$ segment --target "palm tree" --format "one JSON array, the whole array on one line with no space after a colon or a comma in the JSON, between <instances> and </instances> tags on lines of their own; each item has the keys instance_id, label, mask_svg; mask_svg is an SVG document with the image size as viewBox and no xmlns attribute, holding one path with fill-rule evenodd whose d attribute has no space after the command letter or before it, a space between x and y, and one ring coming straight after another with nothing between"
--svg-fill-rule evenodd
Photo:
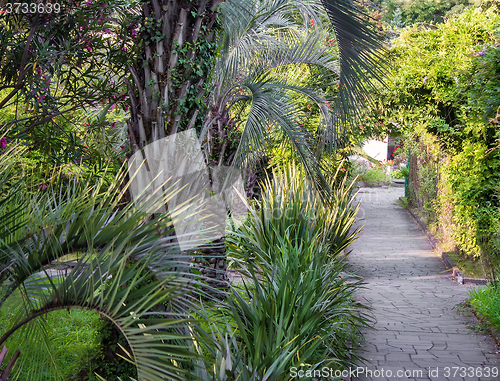
<instances>
[{"instance_id":1,"label":"palm tree","mask_svg":"<svg viewBox=\"0 0 500 381\"><path fill-rule=\"evenodd\" d=\"M206 138L211 151L218 153L217 165L235 164L244 167L263 154L266 122L270 121L282 129L300 154L310 176L320 186L322 181L318 156L322 149L340 142L334 136L339 126L323 103L325 97L304 85L294 83L292 75L281 70L292 65L315 65L338 75L340 82L340 99L359 100L362 89L357 76L363 71L376 71L368 59L353 68L351 59L365 58L359 48L368 46L369 39L361 40L360 46L353 43L353 29L360 23L349 2L324 1L334 24L351 31L337 31L340 51L339 66L335 66L335 57L320 51L320 31L301 34L296 30L308 25L311 17L317 26L322 21L317 13L323 5L317 1L227 1L222 10L226 27L239 32L233 36L221 29L216 14L217 0L182 0L164 1L154 0L142 5L142 60L130 66L129 93L132 105L129 129L132 150L136 151L164 136L196 126L202 140ZM74 185L42 197L26 193L21 186L11 186L15 162L7 160L20 154L19 148L12 147L0 155L0 257L2 297L0 307L17 292L23 297L23 307L0 338L0 346L16 333L25 331L24 340L43 340L44 333L40 318L58 309L84 308L101 313L116 325L126 338L132 350L131 356L137 365L139 380L182 379L191 371L192 363L186 359L203 357L188 348L203 338L189 312L196 307L196 293L204 294L197 286L197 278L188 271L192 258L181 251L173 239L172 214L153 213L159 206L155 203L141 208L131 203L124 205L122 201L130 181L123 188L124 169L108 189L101 183L91 186ZM318 103L324 113L317 139L296 125L291 92L303 94ZM234 152L230 152L228 130L234 126L228 117L232 109L245 113L241 137ZM57 271L58 260L74 251L82 255L68 275ZM289 18L295 8L300 12L302 21ZM214 108L203 106L208 93ZM280 29L285 34L282 41L277 37ZM215 66L218 51L221 56ZM346 111L353 106L343 105ZM29 360L21 356L21 363ZM166 192L166 198L175 196Z\"/></svg>"},{"instance_id":2,"label":"palm tree","mask_svg":"<svg viewBox=\"0 0 500 381\"><path fill-rule=\"evenodd\" d=\"M41 195L30 195L25 186L26 181L12 185L12 179L16 177L16 160L25 150L13 145L0 154L0 248L1 288L0 309L10 297L23 301L9 323L9 328L0 335L0 347L15 334L16 343L22 348L37 342L45 343L50 354L50 344L46 339L46 329L42 318L56 310L83 309L98 312L112 323L125 336L131 352L124 351L136 365L139 380L184 379L191 368L191 358L203 358L193 353L189 346L193 339L202 340L204 336L199 329L190 311L195 311L201 317L200 308L195 306L200 292L196 275L179 269L188 269L191 258L181 257L177 247L167 236L173 225L170 217L158 214L151 218L151 210L156 208L153 198L144 201L150 205L123 204L122 197L127 188L120 189L126 172L123 168L114 183L105 185L103 180L94 185L73 184ZM51 357L44 351L35 359L21 356L17 369L21 370L26 361L44 368ZM60 271L65 255L78 253L76 264L67 272ZM170 189L164 196L172 197ZM180 209L179 218L184 217Z\"/></svg>"},{"instance_id":3,"label":"palm tree","mask_svg":"<svg viewBox=\"0 0 500 381\"><path fill-rule=\"evenodd\" d=\"M328 191L328 185L321 173L320 157L326 149L330 152L345 145L345 126L363 98L365 84L360 79L369 75L375 79L380 72L379 42L364 21L363 13L354 1L318 0L230 0L220 3L220 22L216 15L217 1L198 1L190 2L153 0L142 6L141 27L143 47L137 64L130 66L131 79L128 83L132 107L129 134L133 154L161 138L192 128L197 130L205 151L207 162L212 166L236 166L242 170L248 170L265 155L266 127L272 125L283 131L284 136L297 151L308 175L318 187ZM317 88L299 81L299 68L314 67L331 81L338 81L339 90L337 99L330 99ZM299 114L292 98L298 94L318 104L321 114L320 124L313 134L298 123ZM322 44L325 34L322 21L327 22L328 14L337 39L339 55L327 52ZM226 272L223 240L204 252L208 263L222 263L221 272ZM252 188L257 176L250 172L246 187ZM244 116L238 120L230 117L235 114Z\"/></svg>"},{"instance_id":4,"label":"palm tree","mask_svg":"<svg viewBox=\"0 0 500 381\"><path fill-rule=\"evenodd\" d=\"M142 46L140 57L135 64L129 66L131 80L127 82L131 104L131 117L129 125L129 135L133 153L154 141L187 128L193 127L197 119L202 117L198 105L207 92L209 72L215 53L215 41L218 28L216 10L219 0L182 1L178 0L172 1L150 0L135 6L140 7L141 41Z\"/></svg>"}]
</instances>

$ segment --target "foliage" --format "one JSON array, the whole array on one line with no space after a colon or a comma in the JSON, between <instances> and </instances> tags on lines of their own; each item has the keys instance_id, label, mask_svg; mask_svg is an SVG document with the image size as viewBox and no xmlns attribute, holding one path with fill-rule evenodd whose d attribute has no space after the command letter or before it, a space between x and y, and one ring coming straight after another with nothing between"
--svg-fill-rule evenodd
<instances>
[{"instance_id":1,"label":"foliage","mask_svg":"<svg viewBox=\"0 0 500 381\"><path fill-rule=\"evenodd\" d=\"M379 162L376 164L370 163L365 165L361 165L356 163L351 171L351 176L356 177L358 181L364 181L365 186L390 185L390 177L387 172L387 167L393 164L391 161L385 162L387 163Z\"/></svg>"},{"instance_id":2,"label":"foliage","mask_svg":"<svg viewBox=\"0 0 500 381\"><path fill-rule=\"evenodd\" d=\"M495 42L495 27L498 23L498 17L492 10L484 11L474 10L463 14L435 27L416 26L405 29L399 38L394 40L391 52L391 63L392 69L385 82L387 86L379 89L379 96L375 97L373 106L367 109L363 123L365 128L363 132L369 136L383 136L389 134L397 134L408 129L417 121L426 120L433 116L433 132L447 137L449 146L462 138L458 135L464 127L463 120L467 105L467 97L464 97L464 91L468 91L472 73L479 69L474 54L481 50L482 44Z\"/></svg>"},{"instance_id":3,"label":"foliage","mask_svg":"<svg viewBox=\"0 0 500 381\"><path fill-rule=\"evenodd\" d=\"M364 181L366 186L381 185L389 185L390 178L384 167L376 166L371 168L362 174L359 179L360 181Z\"/></svg>"},{"instance_id":4,"label":"foliage","mask_svg":"<svg viewBox=\"0 0 500 381\"><path fill-rule=\"evenodd\" d=\"M16 371L20 372L28 362L40 367L57 369L43 322L43 317L57 310L83 309L98 312L111 321L124 336L131 350L125 355L137 365L138 378L161 379L166 375L173 379L182 379L191 371L191 359L200 357L186 348L191 337L186 331L189 327L199 341L206 337L199 330L189 311L196 310L196 296L203 293L197 284L196 275L181 271L179 267L188 268L191 258L181 256L179 246L172 242L168 234L172 229L172 219L159 215L149 219L152 210L158 210L152 197L142 205L122 203L122 196L126 189L120 189L124 173L119 173L116 180L106 189L102 189L103 181L93 185L79 183L40 195L20 197L17 192L1 192L0 207L0 258L5 275L1 280L2 293L0 308L17 292L22 296L22 307L10 320L0 339L0 344L13 339L13 334L17 334L17 342L23 347L39 341L46 348L31 358L21 356ZM13 166L16 147L0 155L0 187L6 189ZM60 257L76 251L83 253L67 275L58 269ZM161 369L156 366L157 362L163 363ZM40 368L32 372L42 372Z\"/></svg>"},{"instance_id":5,"label":"foliage","mask_svg":"<svg viewBox=\"0 0 500 381\"><path fill-rule=\"evenodd\" d=\"M469 9L480 6L487 6L495 1L471 0L421 0L417 1L399 0L385 0L376 2L381 4L385 11L383 20L389 23L393 23L398 22L404 25L410 25L421 22L430 23L442 23L452 16L462 13Z\"/></svg>"},{"instance_id":6,"label":"foliage","mask_svg":"<svg viewBox=\"0 0 500 381\"><path fill-rule=\"evenodd\" d=\"M208 297L190 260L174 243L171 216L155 213L156 207L128 203L125 171L120 165L125 155L166 134L212 121L222 135L238 141L236 152L241 162L250 161L263 141L263 129L267 121L280 126L291 144L312 179L323 181L334 194L322 194L323 205L318 204L319 195L310 190L310 204L319 208L315 230L319 233L308 238L311 243L326 241L309 253L293 239L287 247L288 227L274 237L298 266L305 255L308 275L317 297L329 310L318 309L313 323L330 341L324 351L345 367L354 361L353 348L348 345L356 343L363 320L351 295L356 287L340 278L342 264L335 260L325 266L321 261L332 259L354 238L350 229L355 213L339 178L328 184L320 170L321 152L325 147L336 148L342 140L338 132L362 97L364 85L359 79L369 72L374 78L381 73L380 53L375 50L380 44L350 1L281 1L265 2L231 1L232 7L221 5L221 15L214 12L219 1L191 2L189 10L159 7L157 1L70 2L58 15L0 13L0 92L0 263L2 270L0 308L4 308L17 292L21 294L22 306L2 332L0 343L43 346L31 359L22 355L15 372L22 372L30 361L34 366L32 373L41 373L47 362L55 377L61 379L43 320L62 310L89 310L101 314L127 340L121 354L137 366L138 379L185 379L198 371L196 364L220 359L226 343L203 332L198 323L206 323L198 298ZM228 122L229 108L240 102L244 129L221 131L219 121ZM226 70L246 54L232 79L225 93L210 79L225 78ZM237 347L235 357L244 359L257 374L268 366L248 355L247 348ZM319 27L326 18L323 6L332 22L340 53L339 57L330 39ZM257 309L249 310L235 293L231 311L264 318ZM222 114L207 116L204 100L210 89ZM315 116L303 127L298 123L306 99L315 109ZM59 271L63 256L82 253L67 275ZM308 356L324 343L316 336L302 337ZM224 37L237 39L226 46L223 33L217 27L222 18L240 32L234 35L229 28ZM254 288L263 299L262 289L278 300L269 278ZM337 92L342 114L333 114L329 102ZM302 269L295 271L295 285L306 290L310 285L301 280ZM331 81L315 80L327 74L340 79L337 90ZM214 58L221 57L223 69L220 73L211 66ZM183 14L193 27L186 27L177 17ZM239 322L238 336L250 329ZM287 26L290 32L276 38ZM264 319L260 328L273 323ZM165 30L175 24L179 31ZM294 8L303 12L298 20ZM130 145L123 142L128 133ZM175 6L186 3L170 1ZM24 148L16 146L20 139ZM242 52L240 46L251 48Z\"/></svg>"},{"instance_id":7,"label":"foliage","mask_svg":"<svg viewBox=\"0 0 500 381\"><path fill-rule=\"evenodd\" d=\"M403 179L408 177L409 175L409 169L406 167L401 167L391 173L391 176L394 178L399 179Z\"/></svg>"},{"instance_id":8,"label":"foliage","mask_svg":"<svg viewBox=\"0 0 500 381\"><path fill-rule=\"evenodd\" d=\"M92 312L80 310L74 310L70 312L63 310L50 313L43 321L46 326L47 338L53 345L52 355L62 378L68 380L81 371L82 367L89 368L88 360L98 348L95 335L100 324L99 314ZM44 369L40 369L35 362L29 362L19 373L19 380L42 381L50 381L55 379L53 368L49 366ZM41 357L39 353L46 350L44 343L40 342L21 348L23 338L17 334L13 334L13 338L7 346L10 354L20 348L22 352L22 356L33 358ZM10 320L14 318L17 310L23 305L19 293L15 293L5 305L0 313L1 319L0 332L7 331ZM50 364L50 360L46 359L46 364Z\"/></svg>"},{"instance_id":9,"label":"foliage","mask_svg":"<svg viewBox=\"0 0 500 381\"><path fill-rule=\"evenodd\" d=\"M26 154L37 163L36 168L47 170L55 166L86 163L90 168L97 164L102 168L120 158L123 136L116 137L111 129L121 117L106 117L106 113L125 101L123 91L118 85L120 74L127 60L126 41L117 37L126 28L115 12L128 3L121 1L104 1L97 3L87 2L84 6L73 2L65 3L60 13L22 13L1 11L0 34L0 50L2 58L0 62L0 77L2 81L0 104L0 130L2 134L8 132L7 141L21 138L30 149ZM92 132L98 128L100 132L96 137Z\"/></svg>"},{"instance_id":10,"label":"foliage","mask_svg":"<svg viewBox=\"0 0 500 381\"><path fill-rule=\"evenodd\" d=\"M244 238L242 242L235 240L231 250L238 250L237 247L248 240L255 240L255 244L263 250L271 252L274 246L279 244L281 238L290 234L298 240L304 240L304 243L316 236L323 242L321 246L328 247L337 252L349 246L345 243L353 238L356 234L348 230L353 225L356 209L352 210L350 206L352 201L349 195L353 184L346 184L347 179L339 167L335 175L330 178L331 185L340 179L340 184L334 187L332 192L326 200L321 200L311 184L305 181L303 172L299 170L295 164L291 164L281 172L275 173L272 178L267 178L262 187L262 198L256 203L252 212L252 217L236 231Z\"/></svg>"},{"instance_id":11,"label":"foliage","mask_svg":"<svg viewBox=\"0 0 500 381\"><path fill-rule=\"evenodd\" d=\"M470 291L471 303L477 312L488 320L494 327L498 333L500 330L500 289L497 287L490 286L474 289Z\"/></svg>"},{"instance_id":12,"label":"foliage","mask_svg":"<svg viewBox=\"0 0 500 381\"><path fill-rule=\"evenodd\" d=\"M128 360L126 352L131 350L124 335L120 332L109 319L101 318L92 336L96 342L95 349L89 351L86 357L80 361L80 368L78 373L74 376L74 380L80 380L99 381L98 376L102 377L108 381L115 381L133 379L137 379L137 369L134 363ZM121 349L126 347L126 350Z\"/></svg>"},{"instance_id":13,"label":"foliage","mask_svg":"<svg viewBox=\"0 0 500 381\"><path fill-rule=\"evenodd\" d=\"M360 328L368 322L368 316L360 311L361 306L353 300L353 293L361 284L346 282L341 273L344 269L343 252L356 237L357 231L352 229L357 208L352 210L350 190L353 184L346 184L346 177L337 172L337 176L343 177L343 183L329 201L321 202L312 185L307 183L303 174L294 166L290 166L280 173L276 173L263 184L262 199L252 204L250 218L229 237L231 254L241 266L239 271L245 276L244 287L249 300L236 293L229 303L245 348L242 357L247 365L246 373L258 378L287 379L290 367L300 367L307 363L313 370L323 365L342 370L353 365L358 359L354 351L361 339Z\"/></svg>"},{"instance_id":14,"label":"foliage","mask_svg":"<svg viewBox=\"0 0 500 381\"><path fill-rule=\"evenodd\" d=\"M497 263L496 227L499 219L497 197L499 177L497 110L500 103L498 84L497 61L500 55L497 43L496 30L500 24L500 18L493 8L485 11L477 9L468 11L432 28L422 26L406 28L394 43L391 53L393 70L387 80L387 86L368 111L366 126L375 133L400 133L404 135L404 148L410 153L409 194L410 205L418 211L436 233L467 255L481 257L491 270Z\"/></svg>"}]
</instances>

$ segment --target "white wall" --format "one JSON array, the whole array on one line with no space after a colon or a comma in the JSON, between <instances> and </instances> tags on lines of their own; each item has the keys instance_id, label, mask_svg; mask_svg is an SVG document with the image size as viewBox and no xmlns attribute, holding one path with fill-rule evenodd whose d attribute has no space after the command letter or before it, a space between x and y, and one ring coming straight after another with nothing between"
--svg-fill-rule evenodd
<instances>
[{"instance_id":1,"label":"white wall","mask_svg":"<svg viewBox=\"0 0 500 381\"><path fill-rule=\"evenodd\" d=\"M380 141L372 139L368 140L362 147L365 152L370 156L377 160L387 160L388 141L387 137L384 141Z\"/></svg>"}]
</instances>

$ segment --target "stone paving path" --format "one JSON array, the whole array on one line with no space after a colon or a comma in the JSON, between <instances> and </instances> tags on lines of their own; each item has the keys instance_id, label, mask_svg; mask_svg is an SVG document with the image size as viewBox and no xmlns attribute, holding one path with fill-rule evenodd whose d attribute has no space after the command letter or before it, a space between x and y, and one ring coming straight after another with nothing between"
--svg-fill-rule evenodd
<instances>
[{"instance_id":1,"label":"stone paving path","mask_svg":"<svg viewBox=\"0 0 500 381\"><path fill-rule=\"evenodd\" d=\"M366 372L356 372L351 380L430 380L434 381L449 380L500 380L500 357L491 338L466 327L474 319L457 313L457 304L467 298L469 287L457 285L446 272L442 261L433 251L424 234L397 201L404 193L404 188L362 188L357 198L362 201L359 217L363 218L364 228L358 239L351 247L350 263L367 284L365 289L360 292L359 299L372 307L376 322L373 330L366 330L366 352L361 354L369 361L363 366Z\"/></svg>"}]
</instances>

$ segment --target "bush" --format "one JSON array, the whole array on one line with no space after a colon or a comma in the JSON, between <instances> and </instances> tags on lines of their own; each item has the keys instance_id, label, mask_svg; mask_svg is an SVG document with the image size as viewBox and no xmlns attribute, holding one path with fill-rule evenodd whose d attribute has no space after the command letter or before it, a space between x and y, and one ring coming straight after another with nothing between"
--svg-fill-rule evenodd
<instances>
[{"instance_id":1,"label":"bush","mask_svg":"<svg viewBox=\"0 0 500 381\"><path fill-rule=\"evenodd\" d=\"M130 354L131 350L123 334L117 329L115 325L105 318L101 318L95 332L96 347L82 363L80 373L70 380L75 380L96 381L100 380L96 374L108 381L128 380L137 378L137 370L136 365L124 359L129 356L119 347L125 348Z\"/></svg>"},{"instance_id":2,"label":"bush","mask_svg":"<svg viewBox=\"0 0 500 381\"><path fill-rule=\"evenodd\" d=\"M394 178L399 179L403 179L409 176L409 169L406 167L401 167L391 173L391 176Z\"/></svg>"},{"instance_id":3,"label":"bush","mask_svg":"<svg viewBox=\"0 0 500 381\"><path fill-rule=\"evenodd\" d=\"M263 197L251 206L249 219L228 238L230 254L239 265L240 270L246 277L244 284L245 297L235 292L229 302L244 349L242 357L244 365L259 377L280 380L289 379L289 368L307 365L310 370L325 366L342 370L354 365L358 359L355 350L362 340L360 329L370 320L361 305L354 300L354 292L361 284L346 281L342 276L344 269L344 251L356 236L358 231L352 229L357 208L353 206L350 191L352 184L346 184L346 175L343 176L342 186L334 188L333 194L321 197L293 164L282 173L274 173L272 179L267 179L262 188ZM331 178L332 183L339 179Z\"/></svg>"},{"instance_id":4,"label":"bush","mask_svg":"<svg viewBox=\"0 0 500 381\"><path fill-rule=\"evenodd\" d=\"M471 303L477 312L491 323L497 332L500 332L500 288L491 286L486 287L481 289L475 289L470 292Z\"/></svg>"},{"instance_id":5,"label":"bush","mask_svg":"<svg viewBox=\"0 0 500 381\"><path fill-rule=\"evenodd\" d=\"M354 176L358 176L356 181L363 181L366 186L389 185L390 183L390 177L386 171L386 164L370 164L370 168L363 167L359 167L354 170L353 173Z\"/></svg>"}]
</instances>

